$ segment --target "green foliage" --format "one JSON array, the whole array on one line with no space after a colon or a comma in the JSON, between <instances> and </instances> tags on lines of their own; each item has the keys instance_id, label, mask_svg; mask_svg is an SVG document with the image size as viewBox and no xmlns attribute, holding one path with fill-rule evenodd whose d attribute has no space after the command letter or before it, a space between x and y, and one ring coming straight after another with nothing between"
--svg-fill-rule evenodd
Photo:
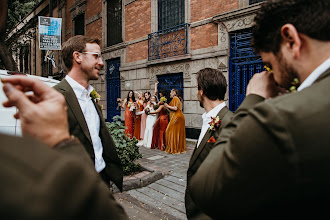
<instances>
[{"instance_id":1,"label":"green foliage","mask_svg":"<svg viewBox=\"0 0 330 220\"><path fill-rule=\"evenodd\" d=\"M120 117L121 116L114 116L113 118L113 122L107 122L106 124L109 131L116 145L116 147L117 153L121 161L124 173L126 175L139 170L141 164L137 164L133 163L138 159L143 157L142 156L139 151L139 147L137 146L138 140L134 137L131 139L126 136L125 132L125 128L126 128L122 123Z\"/></svg>"},{"instance_id":2,"label":"green foliage","mask_svg":"<svg viewBox=\"0 0 330 220\"><path fill-rule=\"evenodd\" d=\"M8 0L8 12L7 25L7 29L10 30L15 27L16 24L21 21L24 17L28 15L40 1L41 0Z\"/></svg>"}]
</instances>

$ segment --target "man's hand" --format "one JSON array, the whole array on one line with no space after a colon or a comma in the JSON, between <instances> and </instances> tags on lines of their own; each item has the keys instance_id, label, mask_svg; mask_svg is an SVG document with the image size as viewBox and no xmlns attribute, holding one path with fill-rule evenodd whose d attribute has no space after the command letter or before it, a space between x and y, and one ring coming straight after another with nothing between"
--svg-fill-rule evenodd
<instances>
[{"instance_id":1,"label":"man's hand","mask_svg":"<svg viewBox=\"0 0 330 220\"><path fill-rule=\"evenodd\" d=\"M247 88L246 96L250 94L256 94L265 98L265 99L277 96L280 94L288 92L286 90L276 85L273 74L272 72L263 71L263 72L255 74L254 75L249 82Z\"/></svg>"},{"instance_id":2,"label":"man's hand","mask_svg":"<svg viewBox=\"0 0 330 220\"><path fill-rule=\"evenodd\" d=\"M3 90L8 98L9 99L2 104L6 107L16 106L19 111L14 117L21 120L21 126L23 135L28 135L34 137L39 140L52 147L61 141L70 138L67 115L67 108L65 102L65 98L58 92L41 81L36 79L32 79L25 76L12 76L14 77L3 78L2 81L4 83Z\"/></svg>"}]
</instances>

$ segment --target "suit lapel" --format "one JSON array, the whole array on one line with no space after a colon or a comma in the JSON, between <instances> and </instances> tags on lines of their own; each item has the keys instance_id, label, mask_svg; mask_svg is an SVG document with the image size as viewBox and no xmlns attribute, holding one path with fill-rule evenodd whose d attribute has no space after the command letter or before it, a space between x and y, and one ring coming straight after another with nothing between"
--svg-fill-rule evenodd
<instances>
[{"instance_id":1,"label":"suit lapel","mask_svg":"<svg viewBox=\"0 0 330 220\"><path fill-rule=\"evenodd\" d=\"M205 147L207 143L207 142L211 136L214 132L214 131L207 130L207 131L202 140L197 149L195 147L195 149L192 155L189 165L190 168L193 164ZM229 110L226 106L222 108L217 115L218 117L219 115L220 120L222 120L224 116ZM197 148L197 143L196 146Z\"/></svg>"},{"instance_id":2,"label":"suit lapel","mask_svg":"<svg viewBox=\"0 0 330 220\"><path fill-rule=\"evenodd\" d=\"M69 84L64 78L59 85L59 88L63 90L63 95L65 96L68 107L68 110L72 112L82 129L82 130L85 135L89 140L91 143L92 144L91 138L89 132L88 127L83 114L76 96L73 90Z\"/></svg>"}]
</instances>

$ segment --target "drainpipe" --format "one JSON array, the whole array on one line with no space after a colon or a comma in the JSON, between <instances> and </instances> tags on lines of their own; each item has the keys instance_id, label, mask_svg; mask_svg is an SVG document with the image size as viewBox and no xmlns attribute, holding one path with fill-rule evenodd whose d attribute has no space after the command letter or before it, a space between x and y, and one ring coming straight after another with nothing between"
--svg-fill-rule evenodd
<instances>
[{"instance_id":1,"label":"drainpipe","mask_svg":"<svg viewBox=\"0 0 330 220\"><path fill-rule=\"evenodd\" d=\"M53 17L53 0L49 0L49 17ZM48 61L49 65L49 72L48 76L51 76L51 78L53 74L52 73L52 64L50 60Z\"/></svg>"}]
</instances>

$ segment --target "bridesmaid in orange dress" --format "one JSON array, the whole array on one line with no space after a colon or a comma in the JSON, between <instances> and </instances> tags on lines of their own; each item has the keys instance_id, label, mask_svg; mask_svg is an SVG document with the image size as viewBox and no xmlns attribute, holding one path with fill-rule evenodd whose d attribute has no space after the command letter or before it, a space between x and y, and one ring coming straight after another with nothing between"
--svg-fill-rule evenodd
<instances>
[{"instance_id":1,"label":"bridesmaid in orange dress","mask_svg":"<svg viewBox=\"0 0 330 220\"><path fill-rule=\"evenodd\" d=\"M146 122L147 116L144 112L144 110L143 113L141 115L141 126L140 135L140 139L143 140L144 136L144 134L146 126ZM152 94L148 91L144 93L144 100L145 98L143 105L143 109L146 107L150 99L151 95Z\"/></svg>"},{"instance_id":2,"label":"bridesmaid in orange dress","mask_svg":"<svg viewBox=\"0 0 330 220\"><path fill-rule=\"evenodd\" d=\"M155 112L154 112L150 114L157 114L158 112L158 118L155 124L153 134L151 149L155 149L157 148L164 152L165 148L165 132L168 125L169 118L168 113L168 112L164 106L164 103L160 102L158 103L159 107ZM167 101L167 94L165 90L161 90L159 93L160 98L165 97ZM155 83L155 94L157 94L157 85L158 83L159 82Z\"/></svg>"},{"instance_id":3,"label":"bridesmaid in orange dress","mask_svg":"<svg viewBox=\"0 0 330 220\"><path fill-rule=\"evenodd\" d=\"M134 137L138 140L140 140L141 122L141 115L143 112L144 107L143 106L142 93L138 92L136 92L138 99L136 103L138 104L138 110L137 108L135 114L134 129Z\"/></svg>"},{"instance_id":4,"label":"bridesmaid in orange dress","mask_svg":"<svg viewBox=\"0 0 330 220\"><path fill-rule=\"evenodd\" d=\"M134 104L136 100L135 99L134 93L131 89L128 94L123 103L120 107L125 108L125 125L126 129L125 130L125 134L130 138L132 138L134 133L134 112L135 110L133 106L135 106L135 104Z\"/></svg>"},{"instance_id":5,"label":"bridesmaid in orange dress","mask_svg":"<svg viewBox=\"0 0 330 220\"><path fill-rule=\"evenodd\" d=\"M165 109L164 104L160 104L158 108L155 112L149 113L151 114L155 114L159 113L159 116L154 127L152 143L151 148L154 149L158 148L163 151L165 150L165 132L168 125L169 118L168 115L166 108Z\"/></svg>"},{"instance_id":6,"label":"bridesmaid in orange dress","mask_svg":"<svg viewBox=\"0 0 330 220\"><path fill-rule=\"evenodd\" d=\"M172 89L170 94L171 98L173 98L170 104L165 103L164 106L168 109L170 110L170 121L167 127L165 137L166 135L166 147L165 152L174 154L186 152L186 141L185 124L185 120L184 116L182 112L182 104L179 98L178 97L179 92L175 89Z\"/></svg>"}]
</instances>

